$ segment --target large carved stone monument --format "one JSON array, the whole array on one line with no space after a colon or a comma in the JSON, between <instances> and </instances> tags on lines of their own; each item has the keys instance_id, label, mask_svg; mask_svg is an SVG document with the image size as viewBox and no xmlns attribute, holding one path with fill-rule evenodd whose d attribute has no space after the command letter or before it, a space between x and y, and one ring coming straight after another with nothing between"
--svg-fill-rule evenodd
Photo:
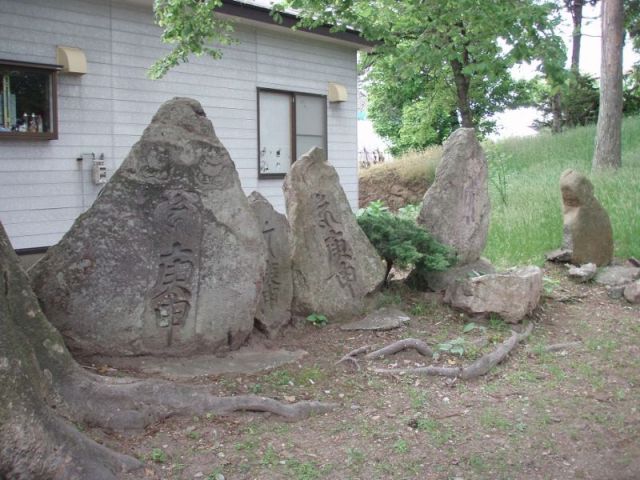
<instances>
[{"instance_id":1,"label":"large carved stone monument","mask_svg":"<svg viewBox=\"0 0 640 480\"><path fill-rule=\"evenodd\" d=\"M318 313L330 316L339 316L357 311L361 307L363 298L380 286L384 279L386 270L381 259L357 223L346 196L340 184L336 170L328 163L322 150L315 148L294 163L283 184L288 216L292 232L294 299L293 304L294 312L300 314Z\"/></svg>"},{"instance_id":2,"label":"large carved stone monument","mask_svg":"<svg viewBox=\"0 0 640 480\"><path fill-rule=\"evenodd\" d=\"M267 265L261 299L255 316L256 322L256 327L270 337L274 337L291 319L291 307L293 295L291 248L290 241L290 228L286 216L277 212L265 197L254 191L249 197L249 202L257 217L267 246Z\"/></svg>"},{"instance_id":3,"label":"large carved stone monument","mask_svg":"<svg viewBox=\"0 0 640 480\"><path fill-rule=\"evenodd\" d=\"M235 167L227 151L217 138L212 125L199 103L191 99L175 98L162 105L141 137L90 209L78 218L68 233L30 272L34 289L48 318L64 335L70 348L78 353L120 356L152 354L170 356L237 348L252 331L265 271L266 251L262 232L242 190Z\"/></svg>"},{"instance_id":4,"label":"large carved stone monument","mask_svg":"<svg viewBox=\"0 0 640 480\"><path fill-rule=\"evenodd\" d=\"M563 249L571 252L571 263L578 265L589 263L594 263L598 266L608 265L612 261L614 247L611 223L608 214L596 198L593 191L593 185L588 178L576 171L569 169L561 173L560 184L563 206L563 224L564 228Z\"/></svg>"},{"instance_id":5,"label":"large carved stone monument","mask_svg":"<svg viewBox=\"0 0 640 480\"><path fill-rule=\"evenodd\" d=\"M459 128L446 140L441 162L437 169L434 183L426 192L417 222L422 225L439 241L454 248L456 252L459 265L470 263L478 260L486 244L490 217L490 203L488 191L488 169L484 153L477 139L474 128Z\"/></svg>"}]
</instances>

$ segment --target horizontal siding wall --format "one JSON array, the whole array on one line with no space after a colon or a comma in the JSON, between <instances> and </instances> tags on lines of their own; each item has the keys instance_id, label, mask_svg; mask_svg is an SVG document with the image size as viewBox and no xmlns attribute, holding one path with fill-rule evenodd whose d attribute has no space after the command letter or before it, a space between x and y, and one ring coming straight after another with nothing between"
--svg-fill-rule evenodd
<instances>
[{"instance_id":1,"label":"horizontal siding wall","mask_svg":"<svg viewBox=\"0 0 640 480\"><path fill-rule=\"evenodd\" d=\"M357 173L357 153L356 92L356 51L339 48L319 42L302 42L291 33L280 34L270 31L258 31L257 36L257 82L259 87L290 90L300 92L326 95L329 81L346 85L348 93L348 102L329 103L327 109L328 159L337 169L342 185L353 208L357 207L358 196ZM262 180L258 180L258 188L278 210L284 211L284 200L281 192L282 180Z\"/></svg>"},{"instance_id":2,"label":"horizontal siding wall","mask_svg":"<svg viewBox=\"0 0 640 480\"><path fill-rule=\"evenodd\" d=\"M59 75L58 102L59 139L54 141L0 141L0 217L15 248L44 247L56 243L78 217L95 199L100 189L91 182L91 162L75 160L83 154L104 155L110 176L119 166L162 102L176 96L190 96L201 102L219 137L232 155L246 194L257 189L267 197L279 211L285 211L280 180L257 180L257 86L325 95L329 81L345 84L349 93L348 102L328 105L329 161L335 165L352 206L357 206L356 55L354 50L285 31L281 33L237 25L236 34L239 44L223 47L223 59L193 58L188 64L176 68L160 81L151 81L146 76L147 68L168 49L159 42L160 30L153 24L151 10L116 1L93 0L0 0L0 58L41 63L55 63L56 45L79 47L86 53L89 73L82 76Z\"/></svg>"}]
</instances>

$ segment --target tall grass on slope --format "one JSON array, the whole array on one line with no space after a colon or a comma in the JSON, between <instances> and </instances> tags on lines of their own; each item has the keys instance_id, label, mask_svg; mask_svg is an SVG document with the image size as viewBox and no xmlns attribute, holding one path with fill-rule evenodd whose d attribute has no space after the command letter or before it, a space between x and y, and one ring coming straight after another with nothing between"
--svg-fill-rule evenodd
<instances>
[{"instance_id":1,"label":"tall grass on slope","mask_svg":"<svg viewBox=\"0 0 640 480\"><path fill-rule=\"evenodd\" d=\"M559 178L564 169L571 168L587 175L594 184L596 196L608 212L612 222L616 256L624 258L631 256L640 257L640 116L624 120L622 135L623 167L615 173L590 174L594 146L595 126L577 128L558 135L545 134L530 138L511 139L486 145L491 180L490 189L492 204L492 215L488 243L484 253L492 262L502 266L528 263L543 264L544 253L560 246L562 239L562 217Z\"/></svg>"},{"instance_id":2,"label":"tall grass on slope","mask_svg":"<svg viewBox=\"0 0 640 480\"><path fill-rule=\"evenodd\" d=\"M361 178L386 178L393 177L397 178L404 183L414 183L426 180L428 185L432 183L435 177L435 172L441 158L442 152L441 146L430 147L422 151L416 152L409 152L391 161L371 166L370 168L361 170L359 173Z\"/></svg>"}]
</instances>

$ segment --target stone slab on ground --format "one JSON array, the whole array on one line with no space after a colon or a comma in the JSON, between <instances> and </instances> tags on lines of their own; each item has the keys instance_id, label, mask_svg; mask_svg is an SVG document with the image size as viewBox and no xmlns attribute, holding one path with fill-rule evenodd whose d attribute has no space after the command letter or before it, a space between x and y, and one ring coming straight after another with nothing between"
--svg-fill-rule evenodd
<instances>
[{"instance_id":1,"label":"stone slab on ground","mask_svg":"<svg viewBox=\"0 0 640 480\"><path fill-rule=\"evenodd\" d=\"M626 286L624 290L624 295L625 299L631 303L636 304L640 303L640 280L632 283Z\"/></svg>"},{"instance_id":2,"label":"stone slab on ground","mask_svg":"<svg viewBox=\"0 0 640 480\"><path fill-rule=\"evenodd\" d=\"M599 270L595 277L595 282L602 285L614 287L628 284L640 278L640 268L625 266L608 266L610 267L605 267Z\"/></svg>"},{"instance_id":3,"label":"stone slab on ground","mask_svg":"<svg viewBox=\"0 0 640 480\"><path fill-rule=\"evenodd\" d=\"M582 264L580 267L573 267L569 268L568 273L569 278L580 283L584 283L594 278L595 274L596 276L597 269L596 265L593 263Z\"/></svg>"},{"instance_id":4,"label":"stone slab on ground","mask_svg":"<svg viewBox=\"0 0 640 480\"><path fill-rule=\"evenodd\" d=\"M258 349L254 346L239 349L224 356L218 356L210 354L187 357L151 357L147 356L131 357L114 357L96 356L86 359L95 365L108 365L117 369L125 369L172 380L181 379L186 379L203 376L225 374L251 374L299 361L308 353L304 350L264 349Z\"/></svg>"},{"instance_id":5,"label":"stone slab on ground","mask_svg":"<svg viewBox=\"0 0 640 480\"><path fill-rule=\"evenodd\" d=\"M530 266L511 270L506 272L480 276L457 282L447 289L444 301L470 314L497 314L508 323L517 323L536 308L539 302L543 286L541 268L534 266Z\"/></svg>"},{"instance_id":6,"label":"stone slab on ground","mask_svg":"<svg viewBox=\"0 0 640 480\"><path fill-rule=\"evenodd\" d=\"M607 286L606 289L608 297L614 300L620 299L623 298L625 287L624 285L620 286Z\"/></svg>"},{"instance_id":7,"label":"stone slab on ground","mask_svg":"<svg viewBox=\"0 0 640 480\"><path fill-rule=\"evenodd\" d=\"M363 330L384 331L398 328L409 322L410 318L408 315L400 310L393 308L382 308L369 314L364 318L360 320L344 324L340 326L341 330L349 331L356 330Z\"/></svg>"}]
</instances>

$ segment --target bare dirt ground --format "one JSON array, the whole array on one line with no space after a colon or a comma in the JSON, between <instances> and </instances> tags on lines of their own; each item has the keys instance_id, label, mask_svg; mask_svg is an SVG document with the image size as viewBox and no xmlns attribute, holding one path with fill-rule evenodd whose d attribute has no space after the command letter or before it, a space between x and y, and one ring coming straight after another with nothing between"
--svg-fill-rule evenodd
<instances>
[{"instance_id":1,"label":"bare dirt ground","mask_svg":"<svg viewBox=\"0 0 640 480\"><path fill-rule=\"evenodd\" d=\"M443 353L436 363L451 366L469 362L495 345L479 350L468 343L483 336L495 344L510 335L510 327L495 319L479 322L439 304L437 296L411 291L398 284L372 298L371 308L395 304L412 316L408 325L390 332L345 332L330 321L324 328L301 322L273 345L310 352L300 362L256 375L221 375L196 379L217 394L255 393L287 401L312 399L338 403L336 411L291 424L269 415L248 413L222 417L175 418L156 425L140 436L117 436L98 431L89 432L94 438L118 450L145 460L146 468L126 478L171 479L456 479L640 479L640 306L608 298L605 289L592 285L576 285L565 279L562 267L547 266L547 295L532 319L536 325L531 336L487 376L471 381L405 375L390 376L373 373L372 367L425 365L432 362L414 352L403 352L385 360L361 364L359 372L351 364L335 364L346 352L364 345L382 346L398 338L417 337L434 346L461 337L467 340L463 357ZM577 346L546 353L546 346L567 342L580 342ZM479 326L465 334L463 328L472 321Z\"/></svg>"}]
</instances>

